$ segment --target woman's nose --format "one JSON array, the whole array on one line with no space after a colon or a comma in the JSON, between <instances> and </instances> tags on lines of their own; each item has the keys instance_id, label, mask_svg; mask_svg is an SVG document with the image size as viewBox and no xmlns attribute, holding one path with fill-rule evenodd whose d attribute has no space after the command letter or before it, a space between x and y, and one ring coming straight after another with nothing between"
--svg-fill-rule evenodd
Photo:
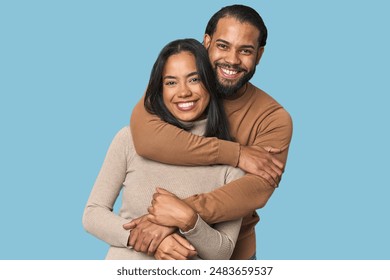
<instances>
[{"instance_id":1,"label":"woman's nose","mask_svg":"<svg viewBox=\"0 0 390 280\"><path fill-rule=\"evenodd\" d=\"M192 95L191 89L186 85L182 85L179 90L178 93L178 97L179 97L183 98L188 97Z\"/></svg>"}]
</instances>

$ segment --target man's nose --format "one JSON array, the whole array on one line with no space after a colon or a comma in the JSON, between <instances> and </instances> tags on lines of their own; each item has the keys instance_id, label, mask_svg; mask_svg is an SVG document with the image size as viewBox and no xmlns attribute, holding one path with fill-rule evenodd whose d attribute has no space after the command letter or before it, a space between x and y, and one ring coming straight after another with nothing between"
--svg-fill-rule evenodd
<instances>
[{"instance_id":1,"label":"man's nose","mask_svg":"<svg viewBox=\"0 0 390 280\"><path fill-rule=\"evenodd\" d=\"M234 65L239 65L241 62L238 54L235 50L231 50L226 53L225 61L229 64Z\"/></svg>"}]
</instances>

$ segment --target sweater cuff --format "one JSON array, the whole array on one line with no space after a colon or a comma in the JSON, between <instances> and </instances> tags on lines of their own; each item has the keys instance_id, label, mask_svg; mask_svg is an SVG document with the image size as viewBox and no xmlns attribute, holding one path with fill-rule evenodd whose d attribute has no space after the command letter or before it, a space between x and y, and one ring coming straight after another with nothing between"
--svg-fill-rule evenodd
<instances>
[{"instance_id":1,"label":"sweater cuff","mask_svg":"<svg viewBox=\"0 0 390 280\"><path fill-rule=\"evenodd\" d=\"M219 144L217 162L219 164L231 165L229 166L237 167L239 161L240 149L240 144L238 143L232 142L230 141L221 140L220 139Z\"/></svg>"},{"instance_id":2,"label":"sweater cuff","mask_svg":"<svg viewBox=\"0 0 390 280\"><path fill-rule=\"evenodd\" d=\"M180 233L184 235L188 234L195 230L197 228L199 220L200 220L200 218L199 214L195 214L197 215L197 220L193 228L187 231L185 231L185 232L180 229L179 230Z\"/></svg>"}]
</instances>

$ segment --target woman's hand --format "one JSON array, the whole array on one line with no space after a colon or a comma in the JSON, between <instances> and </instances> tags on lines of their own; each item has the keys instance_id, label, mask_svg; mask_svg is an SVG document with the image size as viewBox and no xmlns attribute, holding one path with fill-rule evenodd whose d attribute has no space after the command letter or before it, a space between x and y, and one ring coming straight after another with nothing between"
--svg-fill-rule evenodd
<instances>
[{"instance_id":1,"label":"woman's hand","mask_svg":"<svg viewBox=\"0 0 390 280\"><path fill-rule=\"evenodd\" d=\"M136 251L145 253L149 255L154 255L157 248L160 244L164 238L173 233L177 229L173 227L167 227L152 223L147 219L147 215L145 215L133 220L129 223L124 224L123 228L127 230L131 230L130 235L128 241L128 246L131 246Z\"/></svg>"},{"instance_id":2,"label":"woman's hand","mask_svg":"<svg viewBox=\"0 0 390 280\"><path fill-rule=\"evenodd\" d=\"M155 255L154 255L157 260L186 260L198 254L195 249L186 239L175 233L174 234L167 236L160 244L156 251Z\"/></svg>"},{"instance_id":3,"label":"woman's hand","mask_svg":"<svg viewBox=\"0 0 390 280\"><path fill-rule=\"evenodd\" d=\"M179 228L183 231L187 231L193 228L197 222L198 216L196 212L188 205L183 201L173 194L166 190L161 188L157 188L156 192L153 196L152 205L148 209L149 214L147 219L153 223L154 223L170 227L174 226Z\"/></svg>"}]
</instances>

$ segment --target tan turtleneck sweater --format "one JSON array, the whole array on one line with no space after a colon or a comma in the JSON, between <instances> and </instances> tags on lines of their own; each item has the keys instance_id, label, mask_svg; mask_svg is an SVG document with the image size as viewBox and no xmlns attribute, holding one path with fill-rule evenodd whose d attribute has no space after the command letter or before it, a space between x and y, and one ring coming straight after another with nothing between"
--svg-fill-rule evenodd
<instances>
[{"instance_id":1,"label":"tan turtleneck sweater","mask_svg":"<svg viewBox=\"0 0 390 280\"><path fill-rule=\"evenodd\" d=\"M141 157L135 152L129 127L124 127L115 137L110 146L103 164L92 190L83 215L83 224L86 230L103 241L107 242L110 246L106 259L153 259L153 257L135 251L127 246L129 231L123 229L122 225L133 219L146 214L156 187L162 187L182 198L186 198L195 194L207 192L245 175L240 169L224 165L191 167L170 165L152 161ZM195 228L183 234L197 250L200 259L229 259L234 249L241 224L241 219L236 219L232 221L218 223L211 227L203 219L199 218ZM203 134L206 120L196 122L192 132L201 135ZM119 214L113 212L113 206L122 190L122 200Z\"/></svg>"}]
</instances>

